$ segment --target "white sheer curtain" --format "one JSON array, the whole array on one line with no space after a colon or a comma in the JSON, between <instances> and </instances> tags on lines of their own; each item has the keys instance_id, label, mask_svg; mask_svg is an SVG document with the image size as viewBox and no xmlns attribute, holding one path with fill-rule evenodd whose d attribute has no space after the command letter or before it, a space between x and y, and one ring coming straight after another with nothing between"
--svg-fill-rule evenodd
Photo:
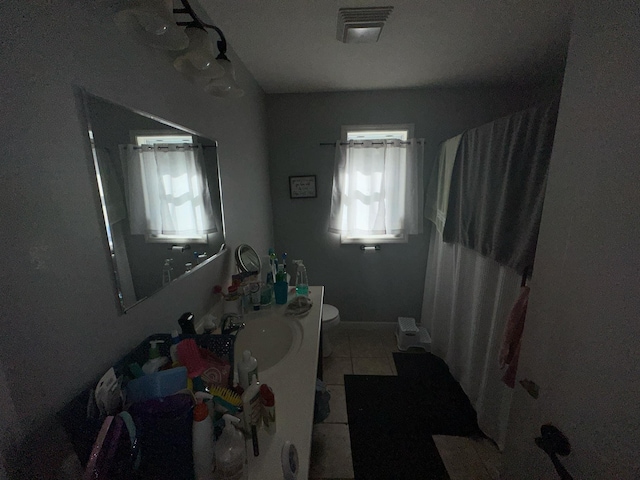
<instances>
[{"instance_id":1,"label":"white sheer curtain","mask_svg":"<svg viewBox=\"0 0 640 480\"><path fill-rule=\"evenodd\" d=\"M120 148L127 179L126 192L131 234L156 234L175 235L187 237L198 236L217 231L215 217L212 207L207 179L202 159L202 146L198 145L157 144L150 146L121 145Z\"/></svg>"},{"instance_id":2,"label":"white sheer curtain","mask_svg":"<svg viewBox=\"0 0 640 480\"><path fill-rule=\"evenodd\" d=\"M423 226L423 154L424 148L422 142L413 139L406 142L395 140L351 141L347 144L337 143L329 231L353 237L375 235L421 234Z\"/></svg>"},{"instance_id":3,"label":"white sheer curtain","mask_svg":"<svg viewBox=\"0 0 640 480\"><path fill-rule=\"evenodd\" d=\"M438 230L432 226L423 300L422 324L428 327L432 338L432 352L446 361L452 374L460 383L477 412L479 427L503 449L505 438L512 392L501 380L502 373L497 362L505 324L509 313L519 294L521 278L517 272L458 244L444 243Z\"/></svg>"}]
</instances>

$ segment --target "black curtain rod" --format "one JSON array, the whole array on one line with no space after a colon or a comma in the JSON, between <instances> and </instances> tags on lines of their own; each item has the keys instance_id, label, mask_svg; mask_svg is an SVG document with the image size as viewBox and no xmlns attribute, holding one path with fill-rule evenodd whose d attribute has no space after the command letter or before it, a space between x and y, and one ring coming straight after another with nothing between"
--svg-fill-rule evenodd
<instances>
[{"instance_id":1,"label":"black curtain rod","mask_svg":"<svg viewBox=\"0 0 640 480\"><path fill-rule=\"evenodd\" d=\"M321 146L335 146L337 142L322 142L318 144ZM371 142L372 145L382 145L386 143L384 142ZM399 141L400 144L409 144L412 142L408 141ZM363 142L355 142L354 140L353 144L356 145L362 145L365 143ZM347 145L351 144L351 142L340 142L340 145ZM422 143L426 140L422 139L415 140L419 143ZM394 143L397 141L395 140L390 140L386 142L387 143Z\"/></svg>"},{"instance_id":2,"label":"black curtain rod","mask_svg":"<svg viewBox=\"0 0 640 480\"><path fill-rule=\"evenodd\" d=\"M131 147L135 150L146 149L155 149L153 148L162 149L169 149L173 147L178 149L195 148L199 146L203 148L217 148L216 146L212 145L185 144L152 144L154 145L148 144L150 145L135 145Z\"/></svg>"}]
</instances>

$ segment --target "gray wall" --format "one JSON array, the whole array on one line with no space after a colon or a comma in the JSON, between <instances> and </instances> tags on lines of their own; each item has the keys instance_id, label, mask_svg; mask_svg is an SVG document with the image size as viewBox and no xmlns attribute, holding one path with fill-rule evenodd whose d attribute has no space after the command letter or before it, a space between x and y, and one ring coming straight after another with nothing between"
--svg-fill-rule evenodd
<instances>
[{"instance_id":1,"label":"gray wall","mask_svg":"<svg viewBox=\"0 0 640 480\"><path fill-rule=\"evenodd\" d=\"M517 385L515 390L505 454L506 469L504 478L558 478L549 459L533 444L542 424L550 422L558 426L569 438L574 451L563 462L575 479L640 479L640 320L640 253L638 247L640 235L640 19L637 1L577 2L535 264L518 377L533 380L540 385L540 399L533 400Z\"/></svg>"},{"instance_id":2,"label":"gray wall","mask_svg":"<svg viewBox=\"0 0 640 480\"><path fill-rule=\"evenodd\" d=\"M334 156L334 147L318 145L322 142L334 142L340 138L342 125L365 124L415 124L415 137L426 139L425 156L425 173L429 171L439 143L465 130L527 107L558 92L558 86L551 84L541 88L488 88L428 89L312 94L284 94L267 96L268 128L271 188L273 202L275 245L277 252L287 251L290 259L302 258L305 262L311 284L325 284L325 301L338 307L343 321L378 321L395 322L398 316L420 317L428 246L428 221L423 235L411 236L408 244L384 244L378 253L362 253L357 245L341 245L338 235L328 233L328 227ZM317 174L318 199L289 199L288 175ZM294 267L289 270L295 276Z\"/></svg>"},{"instance_id":3,"label":"gray wall","mask_svg":"<svg viewBox=\"0 0 640 480\"><path fill-rule=\"evenodd\" d=\"M52 2L3 2L0 6L0 30L2 34L0 96L2 103L2 141L0 145L0 201L2 205L0 247L3 254L0 295L1 328L0 343L1 432L1 455L12 464L21 439L32 435L22 462L54 476L57 445L39 446L50 434L41 428L42 422L150 333L171 331L181 313L189 310L200 315L213 304L212 285L227 281L233 256L228 254L180 280L121 317L118 312L94 172L83 121L73 88L76 84L97 95L180 124L218 140L228 246L233 248L244 241L265 252L272 243L272 223L267 160L264 94L239 61L235 65L246 97L232 100L214 98L192 86L174 70L164 53L139 45L118 30L113 23L111 2L86 3L63 0ZM18 478L35 478L33 473L22 472Z\"/></svg>"}]
</instances>

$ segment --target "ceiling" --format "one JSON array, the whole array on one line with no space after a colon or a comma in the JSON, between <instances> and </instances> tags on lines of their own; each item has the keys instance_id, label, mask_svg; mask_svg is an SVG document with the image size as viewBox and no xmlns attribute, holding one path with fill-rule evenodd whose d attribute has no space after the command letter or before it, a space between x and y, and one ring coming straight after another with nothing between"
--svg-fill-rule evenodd
<instances>
[{"instance_id":1,"label":"ceiling","mask_svg":"<svg viewBox=\"0 0 640 480\"><path fill-rule=\"evenodd\" d=\"M459 86L473 84L538 84L558 79L561 75L568 41L571 10L570 0L305 0L200 0L201 5L215 24L222 29L230 45L267 93L364 90L434 86ZM372 44L343 44L336 39L337 9L344 7L389 6L395 6L382 32L379 42Z\"/></svg>"}]
</instances>

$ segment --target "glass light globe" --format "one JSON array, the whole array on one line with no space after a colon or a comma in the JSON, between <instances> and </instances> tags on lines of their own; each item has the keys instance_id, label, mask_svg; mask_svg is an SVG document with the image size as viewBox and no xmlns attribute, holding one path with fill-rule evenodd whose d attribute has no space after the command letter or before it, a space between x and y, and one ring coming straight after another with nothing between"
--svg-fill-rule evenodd
<instances>
[{"instance_id":1,"label":"glass light globe","mask_svg":"<svg viewBox=\"0 0 640 480\"><path fill-rule=\"evenodd\" d=\"M177 26L173 14L173 0L136 0L130 7L116 13L113 21L124 31L133 36L141 43L165 50L179 51L188 47L189 40L182 27Z\"/></svg>"},{"instance_id":2,"label":"glass light globe","mask_svg":"<svg viewBox=\"0 0 640 480\"><path fill-rule=\"evenodd\" d=\"M244 91L240 88L235 79L235 70L230 60L218 58L216 61L220 66L224 68L224 74L222 77L211 80L204 88L205 92L215 96L224 97L229 97L238 98L244 96Z\"/></svg>"},{"instance_id":3,"label":"glass light globe","mask_svg":"<svg viewBox=\"0 0 640 480\"><path fill-rule=\"evenodd\" d=\"M225 74L224 68L219 65L213 52L213 45L208 34L204 29L195 27L188 27L185 31L189 39L189 45L188 49L174 60L173 64L175 68L191 81L197 84L204 86L210 80L221 77Z\"/></svg>"}]
</instances>

